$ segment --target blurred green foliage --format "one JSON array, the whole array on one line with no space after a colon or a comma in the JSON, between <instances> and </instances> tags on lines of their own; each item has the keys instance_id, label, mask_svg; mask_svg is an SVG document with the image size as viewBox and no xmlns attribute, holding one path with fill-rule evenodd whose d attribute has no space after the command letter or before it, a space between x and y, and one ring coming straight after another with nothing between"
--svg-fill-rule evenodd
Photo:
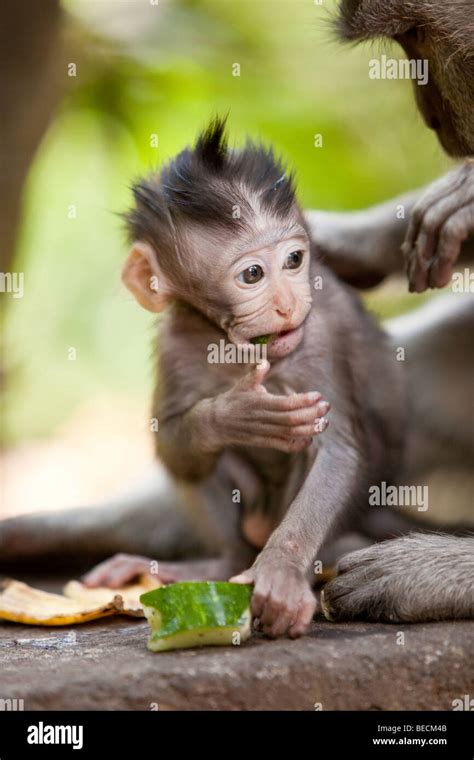
<instances>
[{"instance_id":1,"label":"blurred green foliage","mask_svg":"<svg viewBox=\"0 0 474 760\"><path fill-rule=\"evenodd\" d=\"M345 46L335 38L330 21L335 3L327 0L320 5L311 0L160 0L157 6L148 0L98 2L70 0L66 3L68 60L77 62L77 77L58 72L66 87L63 103L34 161L26 190L24 218L16 269L25 272L25 298L11 301L6 333L11 381L5 407L9 441L48 433L89 394L105 389L143 396L145 411L153 367L150 358L154 318L138 308L120 284L119 273L126 249L118 215L130 202L129 181L156 166L190 142L212 115L229 113L230 137L238 144L247 133L272 143L297 171L301 202L307 207L334 209L360 208L426 182L442 171L446 164L433 136L421 124L408 82L368 80L368 60L382 51L400 55L385 45ZM414 305L409 296L387 303L376 296L370 301L381 315ZM323 134L323 148L314 148L314 134ZM75 362L67 359L70 346L78 351ZM159 148L149 146L152 134L158 134ZM240 63L240 77L233 76L234 63ZM76 208L76 218L69 218L71 205Z\"/></svg>"}]
</instances>

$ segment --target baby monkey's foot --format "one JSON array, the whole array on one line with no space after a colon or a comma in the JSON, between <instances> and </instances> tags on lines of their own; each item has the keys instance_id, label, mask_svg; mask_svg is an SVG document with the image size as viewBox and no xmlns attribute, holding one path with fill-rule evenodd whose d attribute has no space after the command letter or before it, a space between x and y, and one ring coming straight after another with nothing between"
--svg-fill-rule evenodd
<instances>
[{"instance_id":1,"label":"baby monkey's foot","mask_svg":"<svg viewBox=\"0 0 474 760\"><path fill-rule=\"evenodd\" d=\"M227 580L230 574L235 571L235 566L226 558L209 559L192 561L158 562L142 556L123 554L117 554L98 565L83 577L83 583L90 588L105 586L112 588L118 588L132 581L141 575L146 573L154 576L160 581L165 584L181 581Z\"/></svg>"}]
</instances>

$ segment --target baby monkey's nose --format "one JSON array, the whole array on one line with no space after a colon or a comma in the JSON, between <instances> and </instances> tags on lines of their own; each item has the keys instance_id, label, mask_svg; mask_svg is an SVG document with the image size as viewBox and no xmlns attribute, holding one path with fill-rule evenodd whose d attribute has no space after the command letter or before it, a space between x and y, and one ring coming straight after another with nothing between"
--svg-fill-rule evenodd
<instances>
[{"instance_id":1,"label":"baby monkey's nose","mask_svg":"<svg viewBox=\"0 0 474 760\"><path fill-rule=\"evenodd\" d=\"M294 311L294 299L287 297L277 297L274 301L275 309L278 315L285 318L290 318Z\"/></svg>"}]
</instances>

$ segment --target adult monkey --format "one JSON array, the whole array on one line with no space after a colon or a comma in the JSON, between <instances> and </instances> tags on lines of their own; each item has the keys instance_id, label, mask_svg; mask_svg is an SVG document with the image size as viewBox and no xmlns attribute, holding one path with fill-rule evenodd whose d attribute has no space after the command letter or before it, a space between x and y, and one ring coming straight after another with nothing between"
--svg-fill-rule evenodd
<instances>
[{"instance_id":1,"label":"adult monkey","mask_svg":"<svg viewBox=\"0 0 474 760\"><path fill-rule=\"evenodd\" d=\"M402 248L405 255L411 291L422 292L428 287L442 287L450 281L453 267L460 253L470 255L474 252L474 243L467 239L474 234L474 161L469 159L455 169L423 190L410 193L364 211L346 214L310 212L308 218L312 233L326 254L327 261L341 277L357 284L372 285L403 266ZM336 27L344 40L357 41L380 37L392 38L402 46L409 58L427 59L429 63L429 80L425 86L414 85L416 100L427 126L436 131L442 147L453 157L465 157L474 155L474 5L472 1L453 0L441 3L420 0L342 0ZM402 203L406 210L405 219L397 219L396 208Z\"/></svg>"},{"instance_id":2,"label":"adult monkey","mask_svg":"<svg viewBox=\"0 0 474 760\"><path fill-rule=\"evenodd\" d=\"M332 265L345 279L368 284L399 268L404 252L411 291L422 292L428 287L442 287L449 282L457 259L470 245L463 245L474 232L474 161L470 159L424 190L354 215L309 214L313 235L327 252ZM340 4L338 28L343 38L352 41L388 36L400 43L409 58L426 58L429 62L429 83L425 86L415 86L417 103L427 125L435 130L442 146L453 157L473 156L474 152L474 2L431 2L427 0L343 0ZM324 588L325 611L333 619L365 618L414 621L453 617L470 617L474 612L474 537L456 538L433 534L418 534L385 542L346 556L339 565L339 576ZM460 318L442 326L440 349L457 347L438 369L446 373L452 358L458 366L464 347L464 358L472 357L472 304L467 299ZM472 391L458 398L455 413L468 418L463 427L468 449L473 450L469 411L472 419ZM409 213L407 222L397 219L394 208L404 202ZM428 354L436 348L436 334L431 346L421 342L412 345ZM469 376L465 366L464 384L473 377ZM462 373L457 375L457 382L463 383ZM425 375L428 387L431 383L430 375Z\"/></svg>"}]
</instances>

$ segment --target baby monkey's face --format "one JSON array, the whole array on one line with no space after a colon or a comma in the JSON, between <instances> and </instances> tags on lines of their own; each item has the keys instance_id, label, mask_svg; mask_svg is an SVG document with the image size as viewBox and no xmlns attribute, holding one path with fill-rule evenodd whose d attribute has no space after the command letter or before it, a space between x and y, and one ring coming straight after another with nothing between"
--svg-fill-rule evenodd
<instances>
[{"instance_id":1,"label":"baby monkey's face","mask_svg":"<svg viewBox=\"0 0 474 760\"><path fill-rule=\"evenodd\" d=\"M227 334L229 341L239 345L260 342L267 344L267 358L280 358L292 352L300 343L304 334L304 323L311 306L311 291L309 278L310 248L308 237L302 225L296 219L282 227L275 223L261 224L254 231L220 243L213 242L205 257L201 257L201 271L206 291L207 313Z\"/></svg>"}]
</instances>

